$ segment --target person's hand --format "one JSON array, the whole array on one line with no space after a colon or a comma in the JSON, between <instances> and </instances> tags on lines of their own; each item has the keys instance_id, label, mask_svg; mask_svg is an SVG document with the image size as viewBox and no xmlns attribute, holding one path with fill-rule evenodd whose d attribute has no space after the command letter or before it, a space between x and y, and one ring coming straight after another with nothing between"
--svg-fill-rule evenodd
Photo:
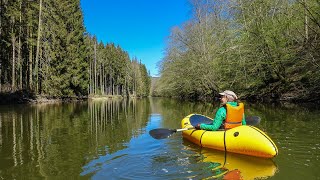
<instances>
[{"instance_id":1,"label":"person's hand","mask_svg":"<svg viewBox=\"0 0 320 180\"><path fill-rule=\"evenodd\" d=\"M197 124L195 127L196 130L200 130L200 124Z\"/></svg>"}]
</instances>

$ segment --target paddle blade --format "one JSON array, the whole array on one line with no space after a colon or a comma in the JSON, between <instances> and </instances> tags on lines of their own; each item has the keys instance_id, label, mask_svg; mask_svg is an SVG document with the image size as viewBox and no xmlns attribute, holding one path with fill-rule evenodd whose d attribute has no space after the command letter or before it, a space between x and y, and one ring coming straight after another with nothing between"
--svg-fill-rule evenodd
<instances>
[{"instance_id":1,"label":"paddle blade","mask_svg":"<svg viewBox=\"0 0 320 180\"><path fill-rule=\"evenodd\" d=\"M261 119L259 116L248 116L247 115L246 120L247 125L254 125L252 126L257 125L260 123Z\"/></svg>"},{"instance_id":2,"label":"paddle blade","mask_svg":"<svg viewBox=\"0 0 320 180\"><path fill-rule=\"evenodd\" d=\"M195 114L191 116L190 119L190 124L195 127L196 126L198 125L196 124L202 124L200 123L207 124L212 124L212 119L210 119L207 117L202 115L196 114Z\"/></svg>"},{"instance_id":3,"label":"paddle blade","mask_svg":"<svg viewBox=\"0 0 320 180\"><path fill-rule=\"evenodd\" d=\"M159 129L154 129L149 131L149 134L155 139L162 139L167 138L176 132L177 131L173 129L157 128Z\"/></svg>"}]
</instances>

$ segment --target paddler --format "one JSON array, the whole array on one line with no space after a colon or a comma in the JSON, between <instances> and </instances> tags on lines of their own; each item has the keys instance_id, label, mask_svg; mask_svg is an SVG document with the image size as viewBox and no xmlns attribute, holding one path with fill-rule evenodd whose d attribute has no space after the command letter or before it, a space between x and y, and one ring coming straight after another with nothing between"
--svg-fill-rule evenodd
<instances>
[{"instance_id":1,"label":"paddler","mask_svg":"<svg viewBox=\"0 0 320 180\"><path fill-rule=\"evenodd\" d=\"M194 127L199 130L200 129L206 130L215 131L219 129L229 129L242 125L246 125L245 117L244 112L244 105L243 103L237 102L238 97L237 96L234 92L229 90L226 90L218 94L222 97L220 97L221 106L220 107L217 111L213 120L212 124L199 124Z\"/></svg>"}]
</instances>

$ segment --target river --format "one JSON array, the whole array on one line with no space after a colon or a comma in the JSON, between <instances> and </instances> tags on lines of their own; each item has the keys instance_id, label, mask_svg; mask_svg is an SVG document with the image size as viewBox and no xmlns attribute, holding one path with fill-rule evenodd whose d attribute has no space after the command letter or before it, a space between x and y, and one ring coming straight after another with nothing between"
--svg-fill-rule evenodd
<instances>
[{"instance_id":1,"label":"river","mask_svg":"<svg viewBox=\"0 0 320 180\"><path fill-rule=\"evenodd\" d=\"M156 128L180 128L180 122L182 118L191 113L203 114L212 117L219 105L210 103L191 102L160 98L147 98L143 99L115 100L101 100L67 103L24 105L0 105L0 179L64 179L68 178L75 179L174 179L235 178L240 176L244 179L262 178L267 179L320 179L320 126L320 110L316 105L310 106L303 106L288 104L281 105L267 104L254 104L246 103L246 115L261 116L261 122L257 127L264 131L273 139L279 150L279 155L272 159L265 159L201 148L183 139L181 133L177 133L166 139L156 140L151 137L148 132Z\"/></svg>"}]
</instances>

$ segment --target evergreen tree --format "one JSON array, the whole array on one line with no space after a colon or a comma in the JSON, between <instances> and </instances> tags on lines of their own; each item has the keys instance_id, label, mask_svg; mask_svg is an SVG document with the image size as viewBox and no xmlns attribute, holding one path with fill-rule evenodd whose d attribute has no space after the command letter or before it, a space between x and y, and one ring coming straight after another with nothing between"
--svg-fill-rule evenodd
<instances>
[{"instance_id":1,"label":"evergreen tree","mask_svg":"<svg viewBox=\"0 0 320 180\"><path fill-rule=\"evenodd\" d=\"M80 0L37 0L33 1L21 0L8 1L6 0L0 0L0 35L1 39L0 44L0 92L13 92L23 90L37 95L63 97L90 95L94 95L98 94L103 95L127 95L134 94L134 82L140 82L139 88L145 89L147 80L142 80L139 65L132 63L127 52L123 50L120 46L116 46L112 43L104 45L102 42L98 43L97 38L85 33L83 22L83 17L80 6ZM139 90L139 95L144 95L146 90ZM133 65L135 68L135 73L140 75L133 77Z\"/></svg>"},{"instance_id":2,"label":"evergreen tree","mask_svg":"<svg viewBox=\"0 0 320 180\"><path fill-rule=\"evenodd\" d=\"M44 60L41 64L42 82L44 79L44 84L43 93L58 96L64 96L81 95L87 93L88 75L86 70L88 67L85 51L83 20L79 1L73 1L47 1L45 12L46 23L42 40L44 44L43 49Z\"/></svg>"}]
</instances>

